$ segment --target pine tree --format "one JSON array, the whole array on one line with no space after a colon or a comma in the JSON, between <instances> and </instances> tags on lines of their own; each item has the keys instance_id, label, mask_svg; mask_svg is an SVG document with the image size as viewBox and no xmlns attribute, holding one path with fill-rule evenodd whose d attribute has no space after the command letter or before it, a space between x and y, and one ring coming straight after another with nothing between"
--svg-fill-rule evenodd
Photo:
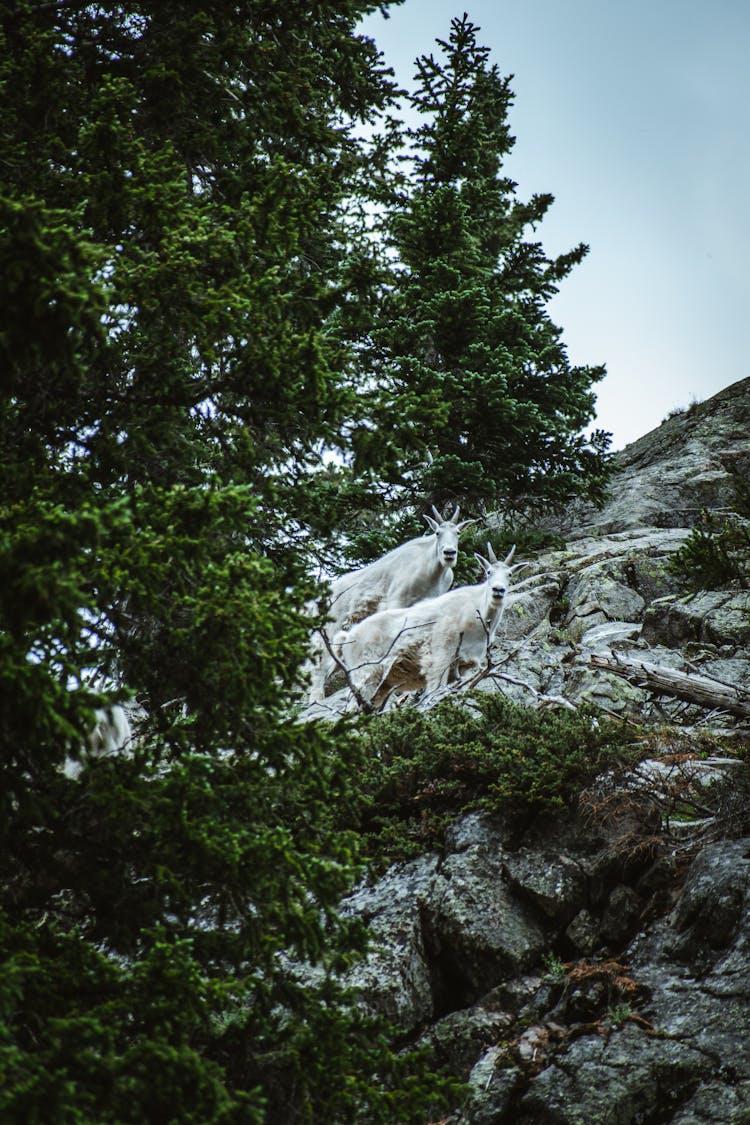
<instances>
[{"instance_id":1,"label":"pine tree","mask_svg":"<svg viewBox=\"0 0 750 1125\"><path fill-rule=\"evenodd\" d=\"M415 477L430 501L459 501L476 511L524 509L559 504L582 492L597 497L603 482L607 436L600 431L587 438L580 431L593 419L593 385L604 375L603 367L571 367L559 330L545 308L559 284L588 251L584 244L551 260L527 232L539 224L553 201L552 195L535 195L527 204L516 199L516 186L503 169L514 142L507 119L513 96L510 85L477 42L477 29L466 16L453 20L448 41L438 41L443 57L423 56L417 60L416 88L408 101L423 121L408 132L411 167L386 219L395 265L393 283L372 336L371 362L382 387L390 388L390 416L377 418L380 440L402 446L419 439L435 459L430 469Z\"/></svg>"},{"instance_id":2,"label":"pine tree","mask_svg":"<svg viewBox=\"0 0 750 1125\"><path fill-rule=\"evenodd\" d=\"M519 232L544 212L543 202L510 205L496 171L505 101L466 20L454 25L454 85L423 61L423 105L436 119L390 229L403 263L393 278L368 228L372 199L394 196L392 132L367 145L356 130L393 106L394 90L371 42L355 33L372 0L325 0L308 6L251 0L127 0L117 3L0 1L0 277L0 947L0 1119L11 1122L411 1121L440 1096L438 1079L408 1080L382 1029L349 1008L328 973L362 948L363 933L337 916L336 905L358 869L355 838L341 829L358 766L346 731L295 723L294 706L309 624L300 609L311 594L310 552L323 537L336 540L346 506L361 505L370 480L376 506L426 444L439 454L429 485L439 500L564 492L581 471L590 484L601 466L598 449L570 436L590 415L593 371L569 368L542 304L574 259L549 263ZM91 762L74 782L60 768L85 745L97 707L132 695L145 709L133 756ZM322 968L317 987L288 971L290 957ZM478 399L472 376L493 377L491 399ZM472 150L464 103L485 140ZM341 451L353 466L325 466L329 450Z\"/></svg>"},{"instance_id":3,"label":"pine tree","mask_svg":"<svg viewBox=\"0 0 750 1125\"><path fill-rule=\"evenodd\" d=\"M92 4L4 0L0 5L3 160L0 164L0 450L0 1069L0 1119L9 1122L230 1122L412 1119L425 1101L385 1090L399 1065L381 1032L341 1002L324 971L321 986L302 988L284 968L281 953L331 967L362 946L362 933L337 918L334 907L357 870L351 834L330 828L329 807L345 805L349 776L340 733L294 723L292 704L308 630L300 608L313 589L293 536L327 524L314 471L322 448L339 442L355 401L348 354L327 324L337 310L344 323L371 286L348 211L363 190L366 154L351 128L389 103L391 88L371 43L354 32L367 0L281 5L252 0L138 0ZM64 759L84 746L95 708L132 692L147 714L133 756L92 762L74 782L60 772Z\"/></svg>"}]
</instances>

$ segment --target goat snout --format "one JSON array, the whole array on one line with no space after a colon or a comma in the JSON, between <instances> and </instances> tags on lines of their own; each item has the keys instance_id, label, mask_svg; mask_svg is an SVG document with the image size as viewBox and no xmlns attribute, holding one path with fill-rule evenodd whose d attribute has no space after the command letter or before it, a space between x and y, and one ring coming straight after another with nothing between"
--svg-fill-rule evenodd
<instances>
[{"instance_id":1,"label":"goat snout","mask_svg":"<svg viewBox=\"0 0 750 1125\"><path fill-rule=\"evenodd\" d=\"M446 560L451 562L455 561L457 554L457 550L450 548L443 548L443 555Z\"/></svg>"},{"instance_id":2,"label":"goat snout","mask_svg":"<svg viewBox=\"0 0 750 1125\"><path fill-rule=\"evenodd\" d=\"M506 593L506 587L502 586L493 586L492 589L493 599L500 600L504 598Z\"/></svg>"}]
</instances>

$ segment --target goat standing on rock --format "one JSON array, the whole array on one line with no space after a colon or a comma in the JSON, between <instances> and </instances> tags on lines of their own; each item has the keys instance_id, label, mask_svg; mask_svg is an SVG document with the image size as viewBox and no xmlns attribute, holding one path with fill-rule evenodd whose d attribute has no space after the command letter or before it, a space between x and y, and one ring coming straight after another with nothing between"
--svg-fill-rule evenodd
<instances>
[{"instance_id":1,"label":"goat standing on rock","mask_svg":"<svg viewBox=\"0 0 750 1125\"><path fill-rule=\"evenodd\" d=\"M423 599L435 597L449 590L458 553L458 539L460 531L475 521L470 519L458 522L460 510L457 506L450 519L444 519L433 505L434 518L423 515L433 533L406 542L363 568L337 577L331 584L328 636L350 627L378 611L409 607ZM325 682L335 666L321 639L314 638L310 702L322 702L325 694Z\"/></svg>"},{"instance_id":2,"label":"goat standing on rock","mask_svg":"<svg viewBox=\"0 0 750 1125\"><path fill-rule=\"evenodd\" d=\"M502 619L509 585L514 546L504 560L499 561L488 542L488 558L475 554L484 571L484 580L475 585L461 587L404 609L391 609L373 614L347 631L341 631L334 638L333 649L335 656L348 670L351 684L362 699L378 709L394 691L414 691L424 688L428 694L469 672L481 669Z\"/></svg>"}]
</instances>

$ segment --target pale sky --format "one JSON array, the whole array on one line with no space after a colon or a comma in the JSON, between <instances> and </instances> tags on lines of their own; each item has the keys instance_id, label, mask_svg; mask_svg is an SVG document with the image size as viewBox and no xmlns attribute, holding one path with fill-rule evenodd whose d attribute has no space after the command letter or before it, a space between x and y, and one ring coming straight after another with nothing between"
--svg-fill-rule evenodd
<instances>
[{"instance_id":1,"label":"pale sky","mask_svg":"<svg viewBox=\"0 0 750 1125\"><path fill-rule=\"evenodd\" d=\"M534 235L552 256L585 241L591 252L564 282L548 310L562 329L572 363L607 365L608 375L597 387L598 413L595 425L611 432L615 450L658 426L671 410L702 401L750 373L750 315L747 278L750 273L750 0L472 0L407 0L386 19L377 14L364 21L363 30L374 38L402 85L411 85L416 55L438 51L434 39L448 37L451 18L467 12L503 75L513 75L514 102L509 121L517 142L506 167L524 200L536 192L552 192L556 201Z\"/></svg>"}]
</instances>

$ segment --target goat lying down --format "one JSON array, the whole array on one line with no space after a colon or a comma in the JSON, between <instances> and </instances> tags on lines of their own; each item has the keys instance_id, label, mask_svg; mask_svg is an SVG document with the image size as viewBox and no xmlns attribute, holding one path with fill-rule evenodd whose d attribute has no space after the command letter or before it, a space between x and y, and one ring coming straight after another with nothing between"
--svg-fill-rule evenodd
<instances>
[{"instance_id":1,"label":"goat lying down","mask_svg":"<svg viewBox=\"0 0 750 1125\"><path fill-rule=\"evenodd\" d=\"M393 693L414 691L424 688L428 693L483 666L490 645L501 623L512 570L513 547L505 559L499 562L488 542L488 558L475 554L484 571L484 580L476 585L464 586L404 609L390 609L376 613L347 630L340 631L334 638L333 652L349 672L351 682L361 696L377 708Z\"/></svg>"},{"instance_id":2,"label":"goat lying down","mask_svg":"<svg viewBox=\"0 0 750 1125\"><path fill-rule=\"evenodd\" d=\"M440 595L449 589L453 579L453 569L458 553L458 538L461 531L475 520L458 521L460 510L457 506L450 519L444 519L433 505L434 518L423 515L432 533L406 542L365 567L338 577L332 581L329 612L330 622L326 629L327 635L332 637L340 630L348 628L378 611L409 606L423 599ZM325 694L325 682L335 666L320 637L313 637L310 701L322 702Z\"/></svg>"}]
</instances>

